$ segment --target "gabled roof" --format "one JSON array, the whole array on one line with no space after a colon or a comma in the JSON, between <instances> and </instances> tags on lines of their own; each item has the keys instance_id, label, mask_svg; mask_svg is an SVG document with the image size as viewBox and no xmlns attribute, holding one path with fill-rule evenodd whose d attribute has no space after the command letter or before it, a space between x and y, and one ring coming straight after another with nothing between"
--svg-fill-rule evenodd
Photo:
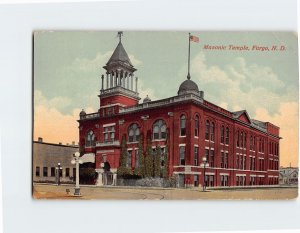
<instances>
[{"instance_id":1,"label":"gabled roof","mask_svg":"<svg viewBox=\"0 0 300 233\"><path fill-rule=\"evenodd\" d=\"M127 53L124 48L121 42L120 41L113 53L111 57L107 63L106 65L110 65L108 64L116 62L121 62L128 63L128 65L133 66L129 58Z\"/></svg>"},{"instance_id":2,"label":"gabled roof","mask_svg":"<svg viewBox=\"0 0 300 233\"><path fill-rule=\"evenodd\" d=\"M249 124L251 124L252 123L250 118L246 110L242 110L240 111L232 112L233 116L233 118L238 119Z\"/></svg>"},{"instance_id":3,"label":"gabled roof","mask_svg":"<svg viewBox=\"0 0 300 233\"><path fill-rule=\"evenodd\" d=\"M258 120L252 119L251 120L252 124L266 130L266 123Z\"/></svg>"}]
</instances>

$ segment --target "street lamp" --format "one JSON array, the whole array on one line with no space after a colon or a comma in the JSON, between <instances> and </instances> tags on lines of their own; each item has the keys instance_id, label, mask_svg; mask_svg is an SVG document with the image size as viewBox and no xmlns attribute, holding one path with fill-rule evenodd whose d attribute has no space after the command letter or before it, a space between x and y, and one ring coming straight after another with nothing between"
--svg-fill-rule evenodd
<instances>
[{"instance_id":1,"label":"street lamp","mask_svg":"<svg viewBox=\"0 0 300 233\"><path fill-rule=\"evenodd\" d=\"M202 161L201 167L203 167L203 190L204 192L206 187L205 182L205 177L206 167L210 166L209 165L209 162L208 164L207 159L205 155L202 159L203 163Z\"/></svg>"},{"instance_id":2,"label":"street lamp","mask_svg":"<svg viewBox=\"0 0 300 233\"><path fill-rule=\"evenodd\" d=\"M75 152L75 154L73 154L74 158L71 162L72 164L76 164L76 182L74 195L76 196L80 196L81 195L80 193L79 178L79 164L82 164L82 160L78 157L80 157L80 153L79 152Z\"/></svg>"},{"instance_id":3,"label":"street lamp","mask_svg":"<svg viewBox=\"0 0 300 233\"><path fill-rule=\"evenodd\" d=\"M57 174L57 185L60 185L60 172L62 169L61 165L59 162L56 168Z\"/></svg>"}]
</instances>

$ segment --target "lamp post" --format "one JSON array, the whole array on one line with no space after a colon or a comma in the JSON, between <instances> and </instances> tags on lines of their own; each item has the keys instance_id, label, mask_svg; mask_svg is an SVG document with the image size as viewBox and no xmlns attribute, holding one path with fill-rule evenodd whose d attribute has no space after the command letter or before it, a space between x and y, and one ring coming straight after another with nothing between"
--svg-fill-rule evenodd
<instances>
[{"instance_id":1,"label":"lamp post","mask_svg":"<svg viewBox=\"0 0 300 233\"><path fill-rule=\"evenodd\" d=\"M72 164L76 164L76 179L75 190L74 194L75 196L79 196L81 195L80 193L79 178L79 164L82 164L82 160L78 157L80 157L80 153L79 152L75 152L75 154L73 154L74 158L71 162Z\"/></svg>"},{"instance_id":2,"label":"lamp post","mask_svg":"<svg viewBox=\"0 0 300 233\"><path fill-rule=\"evenodd\" d=\"M60 185L60 172L62 169L61 165L59 162L56 168L57 174L57 185Z\"/></svg>"},{"instance_id":3,"label":"lamp post","mask_svg":"<svg viewBox=\"0 0 300 233\"><path fill-rule=\"evenodd\" d=\"M206 187L205 182L205 177L206 167L210 166L209 165L207 161L207 159L205 155L202 159L203 163L202 161L201 167L203 167L203 192L204 192Z\"/></svg>"}]
</instances>

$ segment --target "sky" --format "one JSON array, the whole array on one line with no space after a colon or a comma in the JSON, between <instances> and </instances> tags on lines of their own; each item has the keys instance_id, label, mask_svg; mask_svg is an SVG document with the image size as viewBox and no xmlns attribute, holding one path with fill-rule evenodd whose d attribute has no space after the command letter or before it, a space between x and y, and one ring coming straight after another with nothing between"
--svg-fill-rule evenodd
<instances>
[{"instance_id":1,"label":"sky","mask_svg":"<svg viewBox=\"0 0 300 233\"><path fill-rule=\"evenodd\" d=\"M191 32L200 39L199 43L191 43L191 78L204 93L205 99L230 111L236 111L246 109L251 118L271 122L280 127L281 142L280 147L281 158L280 165L285 166L298 166L298 106L299 98L298 71L298 55L297 34L292 32ZM106 72L103 68L118 43L117 31L37 31L34 35L34 141L40 136L47 142L67 144L73 141L78 142L78 123L79 113L83 108L87 113L96 112L99 108L99 93L101 81L100 76ZM122 38L123 45L137 71L134 75L139 77L138 89L142 100L147 94L153 100L175 96L181 83L187 78L188 32L149 32L145 31L137 32L129 32L125 31ZM214 46L226 46L226 50L213 50L205 49L205 45ZM277 51L262 51L257 48L277 46ZM246 45L250 50L235 50L229 49L230 45L242 48ZM284 46L284 50L279 49Z\"/></svg>"}]
</instances>

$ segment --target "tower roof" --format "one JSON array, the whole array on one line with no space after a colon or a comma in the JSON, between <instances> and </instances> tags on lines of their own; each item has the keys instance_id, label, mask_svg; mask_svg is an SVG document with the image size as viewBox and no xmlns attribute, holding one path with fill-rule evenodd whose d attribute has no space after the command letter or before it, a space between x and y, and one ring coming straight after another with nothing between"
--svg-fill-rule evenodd
<instances>
[{"instance_id":1,"label":"tower roof","mask_svg":"<svg viewBox=\"0 0 300 233\"><path fill-rule=\"evenodd\" d=\"M124 48L121 42L122 41L120 41L114 51L110 59L109 60L106 65L110 65L112 63L118 62L127 63L127 65L133 66L129 58L127 53Z\"/></svg>"}]
</instances>

